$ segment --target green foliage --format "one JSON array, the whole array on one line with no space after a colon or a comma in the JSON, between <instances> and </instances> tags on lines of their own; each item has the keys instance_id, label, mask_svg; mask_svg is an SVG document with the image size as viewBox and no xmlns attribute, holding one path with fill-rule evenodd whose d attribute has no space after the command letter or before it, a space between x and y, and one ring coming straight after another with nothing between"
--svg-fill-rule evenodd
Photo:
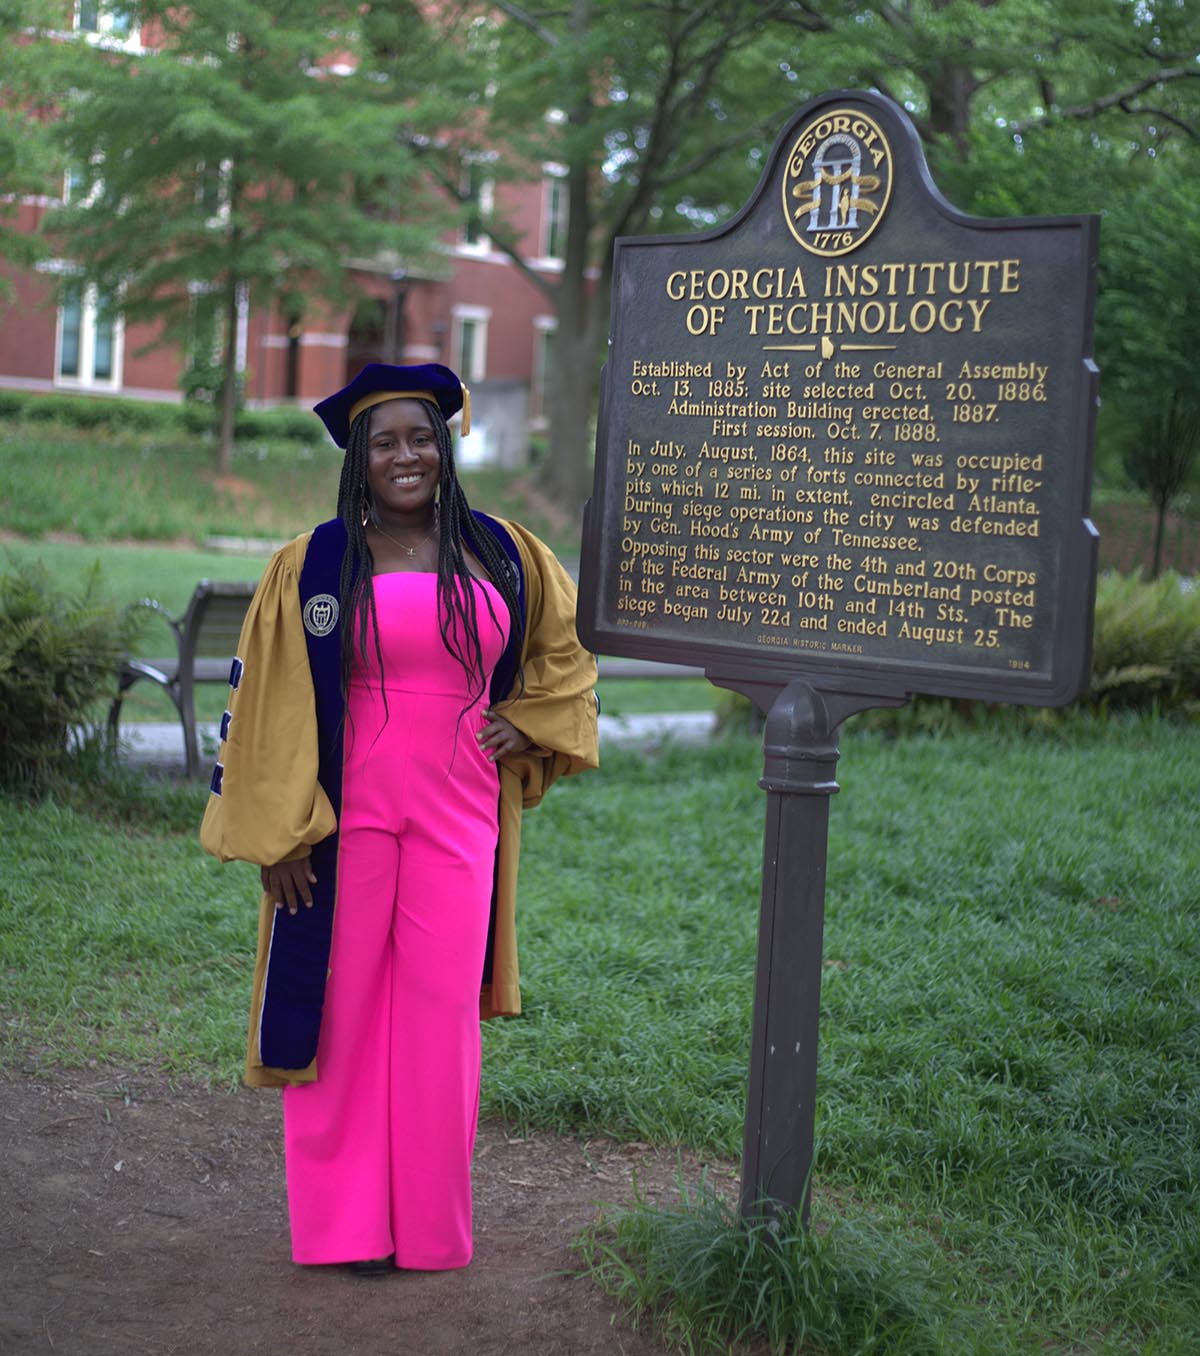
<instances>
[{"instance_id":1,"label":"green foliage","mask_svg":"<svg viewBox=\"0 0 1200 1356\"><path fill-rule=\"evenodd\" d=\"M55 590L43 568L10 559L0 578L0 783L43 791L67 755L69 730L85 726L92 706L102 696L115 694L118 666L131 638L131 624L115 606L103 598L99 568L89 571L80 589L70 594Z\"/></svg>"},{"instance_id":2,"label":"green foliage","mask_svg":"<svg viewBox=\"0 0 1200 1356\"><path fill-rule=\"evenodd\" d=\"M0 389L0 416L7 421L21 421L36 424L61 423L77 429L138 430L175 430L183 427L180 408L172 404L142 401L120 397L94 397L79 395L34 393L11 389Z\"/></svg>"},{"instance_id":3,"label":"green foliage","mask_svg":"<svg viewBox=\"0 0 1200 1356\"><path fill-rule=\"evenodd\" d=\"M45 194L48 185L63 169L55 153L48 119L37 114L53 102L57 93L46 71L29 50L27 35L31 27L41 21L61 25L63 10L51 0L4 0L0 7L0 156L0 257L8 266L0 277L0 307L12 301L14 293L9 269L34 267L45 255L40 242L22 226L22 208L29 197ZM15 86L22 91L22 98L11 97Z\"/></svg>"},{"instance_id":4,"label":"green foliage","mask_svg":"<svg viewBox=\"0 0 1200 1356\"><path fill-rule=\"evenodd\" d=\"M121 397L39 393L0 388L0 418L35 425L60 425L79 430L102 430L115 434L136 431L156 432L165 435L211 432L212 412L207 407L169 402L153 402ZM323 428L309 410L285 406L257 410L240 409L234 429L239 439L270 438L326 447L331 445Z\"/></svg>"},{"instance_id":5,"label":"green foliage","mask_svg":"<svg viewBox=\"0 0 1200 1356\"><path fill-rule=\"evenodd\" d=\"M813 1356L857 1356L869 1352L893 1352L907 1356L966 1356L998 1348L985 1344L977 1317L956 1305L949 1269L931 1242L920 1244L881 1227L860 1211L845 1211L806 1230L793 1213L743 1222L734 1207L704 1184L692 1193L681 1183L678 1205L652 1207L639 1198L632 1207L606 1211L577 1244L587 1274L620 1302L635 1321L648 1320L661 1340L690 1356L718 1356L762 1342L773 1356L804 1352Z\"/></svg>"},{"instance_id":6,"label":"green foliage","mask_svg":"<svg viewBox=\"0 0 1200 1356\"><path fill-rule=\"evenodd\" d=\"M1131 481L1146 491L1158 512L1150 569L1151 579L1160 573L1167 512L1172 504L1195 478L1200 465L1200 403L1187 403L1200 401L1200 386L1195 386L1188 396L1179 389L1158 392L1142 413L1138 425L1138 436L1126 446L1123 462Z\"/></svg>"},{"instance_id":7,"label":"green foliage","mask_svg":"<svg viewBox=\"0 0 1200 1356\"><path fill-rule=\"evenodd\" d=\"M243 409L239 411L235 427L238 439L285 439L326 449L332 454L332 443L323 427L309 409L287 406L277 406L258 410Z\"/></svg>"},{"instance_id":8,"label":"green foliage","mask_svg":"<svg viewBox=\"0 0 1200 1356\"><path fill-rule=\"evenodd\" d=\"M1161 709L1180 707L1200 715L1200 589L1185 586L1179 578L1169 573L1148 584L1135 577L1104 575L1098 583L1094 636L1092 678L1083 701L1099 708L1155 705Z\"/></svg>"},{"instance_id":9,"label":"green foliage","mask_svg":"<svg viewBox=\"0 0 1200 1356\"><path fill-rule=\"evenodd\" d=\"M1200 450L1200 409L1185 407L1180 391L1163 392L1162 403L1151 407L1140 423L1140 437L1130 446L1124 458L1125 467L1133 484L1148 491L1153 501L1165 507L1176 498L1192 477Z\"/></svg>"},{"instance_id":10,"label":"green foliage","mask_svg":"<svg viewBox=\"0 0 1200 1356\"><path fill-rule=\"evenodd\" d=\"M1102 231L1097 327L1097 353L1105 374L1106 387L1135 415L1161 409L1176 391L1186 409L1200 406L1200 376L1192 357L1200 340L1200 296L1194 263L1200 248L1200 223L1192 209L1200 183L1200 155L1194 151L1167 156L1154 174L1125 186L1120 206L1106 215Z\"/></svg>"},{"instance_id":11,"label":"green foliage","mask_svg":"<svg viewBox=\"0 0 1200 1356\"><path fill-rule=\"evenodd\" d=\"M534 276L557 317L547 403L549 452L543 470L546 490L573 513L586 497L590 450L586 412L592 409L608 315L612 247L617 236L712 225L738 208L761 171L762 146L771 142L783 120L837 68L808 54L793 70L797 26L815 26L787 0L726 0L722 5L630 5L609 0L563 7L514 5L502 2L481 7L488 19L467 27L454 7L431 7L437 79L467 113L458 136L441 138L423 157L469 217L474 206L461 191L472 165L486 160L488 176L501 181L541 184L548 163L562 167L562 188L570 207L558 252L565 262L560 274ZM527 265L544 246L499 209L483 223L494 245Z\"/></svg>"},{"instance_id":12,"label":"green foliage","mask_svg":"<svg viewBox=\"0 0 1200 1356\"><path fill-rule=\"evenodd\" d=\"M974 1324L955 1329L954 1315L973 1310L1003 1356L1192 1356L1200 1347L1200 1256L1194 1224L1200 1210L1200 1015L1194 997L1200 954L1200 803L1194 795L1200 726L1082 714L1034 738L995 725L942 738L890 740L860 730L845 735L830 823L814 1205L815 1230L838 1232L827 1257L765 1272L780 1287L836 1286L848 1329L872 1297L899 1327L863 1349L881 1356L910 1356L943 1330L946 1356L973 1355ZM562 781L524 823L520 910L524 1016L485 1025L482 1110L524 1128L689 1146L720 1158L713 1180L726 1177L739 1152L745 1105L764 810L758 742L730 739L700 750L605 750L600 772ZM0 795L0 1058L37 1056L47 1068L97 1059L232 1083L242 1062L258 889L254 867L213 863L194 841L204 790L157 785L40 801ZM734 1270L745 1256L714 1217L692 1230L698 1273L742 1296ZM641 1260L604 1227L598 1241L640 1274ZM692 1275L665 1244L657 1276ZM154 795L175 796L160 827L148 820Z\"/></svg>"},{"instance_id":13,"label":"green foliage","mask_svg":"<svg viewBox=\"0 0 1200 1356\"><path fill-rule=\"evenodd\" d=\"M442 223L435 202L413 185L412 157L401 134L433 133L448 109L408 57L402 94L383 86L346 8L320 0L272 0L251 6L236 0L197 0L183 8L166 0L140 0L136 21L154 28L160 45L142 52L63 37L53 31L26 35L33 57L14 70L13 97L33 101L40 79L59 91L50 128L62 166L98 167L87 190L49 207L42 225L42 249L74 263L59 279L63 289L88 283L101 298L117 298L125 320L157 323L206 369L219 360L221 373L233 373L237 307L248 292L255 304L270 306L285 294L296 316L315 301L344 301L353 286L346 260L384 260L388 267L426 262ZM195 374L209 392L220 392L207 370ZM349 74L330 65L348 58L359 63ZM221 455L230 454L223 423Z\"/></svg>"},{"instance_id":14,"label":"green foliage","mask_svg":"<svg viewBox=\"0 0 1200 1356\"><path fill-rule=\"evenodd\" d=\"M1101 573L1149 574L1158 527L1158 514L1142 495L1130 489L1116 490L1105 489L1093 495L1090 517L1100 534L1099 565ZM1200 577L1200 496L1184 494L1167 515L1162 541L1162 566L1186 578Z\"/></svg>"},{"instance_id":15,"label":"green foliage","mask_svg":"<svg viewBox=\"0 0 1200 1356\"><path fill-rule=\"evenodd\" d=\"M208 784L187 779L178 773L162 774L133 767L112 756L106 739L95 738L72 748L60 767L53 786L53 798L59 811L85 818L122 836L135 832L194 839L208 795Z\"/></svg>"},{"instance_id":16,"label":"green foliage","mask_svg":"<svg viewBox=\"0 0 1200 1356\"><path fill-rule=\"evenodd\" d=\"M1043 727L1083 709L1104 715L1111 710L1137 708L1189 717L1200 717L1200 590L1170 572L1151 582L1109 571L1099 576L1094 619L1091 679L1085 691L1065 713L1039 708L990 707L983 703L917 695L902 708L873 710L853 718L854 725L905 733L946 732L963 725L996 718L1008 724ZM719 727L738 731L762 729L763 719L749 701L740 694L724 691L716 702Z\"/></svg>"}]
</instances>

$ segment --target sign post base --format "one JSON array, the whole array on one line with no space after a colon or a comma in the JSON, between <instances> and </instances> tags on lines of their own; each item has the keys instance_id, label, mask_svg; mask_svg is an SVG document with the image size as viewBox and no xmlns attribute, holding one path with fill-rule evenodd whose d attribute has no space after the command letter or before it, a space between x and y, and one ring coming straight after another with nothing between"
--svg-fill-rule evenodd
<instances>
[{"instance_id":1,"label":"sign post base","mask_svg":"<svg viewBox=\"0 0 1200 1356\"><path fill-rule=\"evenodd\" d=\"M829 799L839 789L835 776L839 751L835 733L839 722L858 709L902 703L886 697L824 692L796 679L780 690L768 713L764 737L764 772L760 784L768 793L764 839L762 887L748 1101L744 1132L741 1213L747 1219L798 1209L807 1224L813 1147Z\"/></svg>"}]
</instances>

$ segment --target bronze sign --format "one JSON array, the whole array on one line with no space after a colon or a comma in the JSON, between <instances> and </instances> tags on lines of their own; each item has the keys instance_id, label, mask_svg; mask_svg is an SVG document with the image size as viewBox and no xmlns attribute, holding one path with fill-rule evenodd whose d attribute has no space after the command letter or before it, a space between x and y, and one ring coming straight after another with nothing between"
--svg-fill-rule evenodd
<instances>
[{"instance_id":1,"label":"bronze sign","mask_svg":"<svg viewBox=\"0 0 1200 1356\"><path fill-rule=\"evenodd\" d=\"M579 632L597 652L704 665L714 679L729 675L782 684L799 675L818 685L895 695L918 691L1043 704L1067 702L1086 680L1097 539L1087 518L1096 373L1090 357L1098 229L1094 216L977 220L953 209L932 186L912 123L896 105L873 94L840 92L816 100L783 131L751 202L727 226L704 235L625 238L615 248L611 348L602 392L594 492L585 522Z\"/></svg>"}]
</instances>

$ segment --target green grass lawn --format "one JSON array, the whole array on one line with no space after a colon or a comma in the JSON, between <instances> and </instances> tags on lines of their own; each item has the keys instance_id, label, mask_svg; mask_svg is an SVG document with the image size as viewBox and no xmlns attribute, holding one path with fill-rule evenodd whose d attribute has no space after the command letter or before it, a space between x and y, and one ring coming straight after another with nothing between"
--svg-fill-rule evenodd
<instances>
[{"instance_id":1,"label":"green grass lawn","mask_svg":"<svg viewBox=\"0 0 1200 1356\"><path fill-rule=\"evenodd\" d=\"M41 561L57 586L66 589L82 581L88 571L99 563L106 593L122 605L147 597L155 598L177 617L184 611L197 583L202 579L225 580L258 580L269 558L264 554L238 554L147 544L99 542L93 544L38 540L15 540L0 545L0 557Z\"/></svg>"},{"instance_id":2,"label":"green grass lawn","mask_svg":"<svg viewBox=\"0 0 1200 1356\"><path fill-rule=\"evenodd\" d=\"M983 729L946 738L888 740L864 730L847 734L832 808L819 1085L816 1225L854 1212L927 1260L938 1289L985 1327L994 1352L1189 1355L1200 1348L1200 876L1200 728L1145 721L1077 720L1039 737ZM756 786L762 755L752 740L732 740L701 750L609 754L603 771L560 784L526 822L520 915L525 1015L486 1026L483 1110L522 1126L691 1146L725 1158L739 1153L748 1056L764 798ZM153 793L124 788L87 816L63 804L0 801L0 960L4 1046L47 1065L105 1059L229 1082L237 1076L254 928L255 870L205 859L193 837L203 793L172 788L167 827L152 824ZM114 828L131 811L131 796L142 828ZM886 1340L872 1350L908 1356Z\"/></svg>"},{"instance_id":3,"label":"green grass lawn","mask_svg":"<svg viewBox=\"0 0 1200 1356\"><path fill-rule=\"evenodd\" d=\"M849 1252L817 1281L804 1258L778 1280L877 1306L871 1343L838 1347L839 1356L1004 1353L1026 1356L1192 1356L1200 1347L1200 725L1071 716L1035 731L999 717L949 736L889 738L861 717L843 737L842 794L832 802L813 1220L822 1239L849 1221ZM740 1151L749 1044L764 802L758 741L736 737L700 750L608 751L601 772L560 784L525 824L520 918L525 1015L486 1026L483 1109L522 1127L688 1146L726 1160ZM121 773L57 802L0 797L0 1055L53 1068L96 1060L226 1083L238 1077L253 940L257 870L207 860L195 840L204 789ZM280 442L240 446L231 478L214 476L209 448L155 436L12 425L0 431L0 530L20 537L1 549L42 559L58 581L74 581L99 557L112 595L123 603L149 594L181 613L198 578L255 579L265 560L196 550L213 533L283 539L332 514L338 454ZM464 477L476 506L525 522L567 556L577 552L577 527L541 505L533 478L495 472ZM941 1346L889 1327L903 1276L931 1289L973 1335ZM703 709L716 694L703 680L602 683L605 712ZM1105 552L1143 550L1147 516L1133 500L1109 495L1099 507ZM1195 516L1175 519L1167 542L1178 568L1195 570ZM125 719L175 719L169 703L142 686ZM200 718L215 721L226 691L201 688Z\"/></svg>"},{"instance_id":4,"label":"green grass lawn","mask_svg":"<svg viewBox=\"0 0 1200 1356\"><path fill-rule=\"evenodd\" d=\"M216 475L213 450L201 441L140 431L117 434L99 430L15 423L0 427L0 529L31 538L69 533L86 541L166 541L199 546L211 535L227 535L286 540L335 514L341 454L335 447L276 441L242 442L237 447L230 476ZM522 522L562 555L578 556L579 522L546 504L536 490L536 473L487 470L465 470L460 477L473 507Z\"/></svg>"}]
</instances>

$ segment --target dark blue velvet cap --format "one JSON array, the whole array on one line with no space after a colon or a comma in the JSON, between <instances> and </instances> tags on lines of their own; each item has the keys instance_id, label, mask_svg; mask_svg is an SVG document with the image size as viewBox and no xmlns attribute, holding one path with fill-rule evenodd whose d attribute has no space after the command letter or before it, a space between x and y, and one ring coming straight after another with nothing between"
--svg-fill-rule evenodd
<instances>
[{"instance_id":1,"label":"dark blue velvet cap","mask_svg":"<svg viewBox=\"0 0 1200 1356\"><path fill-rule=\"evenodd\" d=\"M323 421L337 445L346 448L354 418L365 409L390 399L401 398L423 398L434 402L447 420L462 409L463 416L460 433L469 433L470 409L469 392L452 370L440 364L429 364L402 366L378 363L366 365L348 385L317 404L313 410Z\"/></svg>"}]
</instances>

